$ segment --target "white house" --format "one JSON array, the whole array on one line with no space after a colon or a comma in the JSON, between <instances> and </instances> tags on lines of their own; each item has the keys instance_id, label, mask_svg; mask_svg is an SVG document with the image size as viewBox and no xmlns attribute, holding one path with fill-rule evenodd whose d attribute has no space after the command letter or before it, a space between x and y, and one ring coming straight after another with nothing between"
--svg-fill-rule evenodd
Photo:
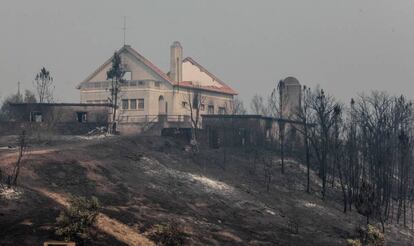
<instances>
[{"instance_id":1,"label":"white house","mask_svg":"<svg viewBox=\"0 0 414 246\"><path fill-rule=\"evenodd\" d=\"M200 114L222 114L227 113L232 104L233 98L237 93L222 81L198 63L189 57L183 59L183 49L179 42L175 41L170 48L170 71L165 73L155 65L128 45L123 46L118 52L121 58L123 67L126 72L124 78L126 81L122 87L119 96L119 114L117 118L120 123L147 121L152 117L156 117L159 115L166 115L172 120L175 116L178 120L181 116L189 115L188 95L192 93L196 90L200 91L204 99L200 109ZM111 57L102 65L82 82L79 85L81 103L107 103L110 96L110 80L107 79L107 72L111 67Z\"/></svg>"}]
</instances>

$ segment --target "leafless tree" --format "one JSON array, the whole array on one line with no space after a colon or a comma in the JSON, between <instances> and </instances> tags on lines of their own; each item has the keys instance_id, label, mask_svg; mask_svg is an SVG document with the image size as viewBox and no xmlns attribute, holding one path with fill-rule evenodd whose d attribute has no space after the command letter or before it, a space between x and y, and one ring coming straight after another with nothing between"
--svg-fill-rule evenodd
<instances>
[{"instance_id":1,"label":"leafless tree","mask_svg":"<svg viewBox=\"0 0 414 246\"><path fill-rule=\"evenodd\" d=\"M262 115L267 115L267 108L265 105L263 97L257 94L252 98L251 104L250 102L250 107L253 114Z\"/></svg>"},{"instance_id":2,"label":"leafless tree","mask_svg":"<svg viewBox=\"0 0 414 246\"><path fill-rule=\"evenodd\" d=\"M393 185L393 173L395 169L394 165L389 165L395 162L397 155L394 154L395 141L395 137L397 133L397 127L398 123L394 120L395 116L392 116L394 109L394 102L393 98L384 93L378 92L374 92L369 96L362 95L357 103L357 118L360 137L360 141L359 148L361 152L362 161L361 172L361 183L366 183L373 187L374 197L374 202L382 207L375 206L375 208L384 208L384 215L388 214L390 198ZM381 213L372 213L376 215Z\"/></svg>"},{"instance_id":3,"label":"leafless tree","mask_svg":"<svg viewBox=\"0 0 414 246\"><path fill-rule=\"evenodd\" d=\"M355 100L351 99L347 120L345 128L344 139L343 163L344 169L344 182L347 188L347 193L344 199L344 203L348 202L348 207L351 212L352 208L353 202L356 194L360 186L361 169L360 167L359 140L357 124L356 117ZM346 212L346 207L343 211Z\"/></svg>"},{"instance_id":4,"label":"leafless tree","mask_svg":"<svg viewBox=\"0 0 414 246\"><path fill-rule=\"evenodd\" d=\"M270 190L270 186L272 179L273 171L273 167L272 158L270 157L265 153L263 153L262 158L263 168L265 187L266 185L266 191L269 192Z\"/></svg>"},{"instance_id":5,"label":"leafless tree","mask_svg":"<svg viewBox=\"0 0 414 246\"><path fill-rule=\"evenodd\" d=\"M343 139L341 137L341 132L342 134L344 129L343 126L343 121L342 114L343 108L339 104L335 104L333 112L333 128L332 137L331 152L333 164L332 173L332 181L334 185L335 172L334 171L336 168L338 171L338 176L342 192L343 198L343 212L346 213L347 211L348 200L347 184L345 176L348 171L345 154L345 151Z\"/></svg>"},{"instance_id":6,"label":"leafless tree","mask_svg":"<svg viewBox=\"0 0 414 246\"><path fill-rule=\"evenodd\" d=\"M245 115L247 112L245 108L244 107L243 101L237 97L235 97L232 101L225 104L226 112L227 114L236 115Z\"/></svg>"},{"instance_id":7,"label":"leafless tree","mask_svg":"<svg viewBox=\"0 0 414 246\"><path fill-rule=\"evenodd\" d=\"M343 130L343 135L338 138L341 148L336 148L335 144L331 144L331 156L341 155L338 161L338 173L344 196L344 213L347 205L350 210L354 204L358 211L366 216L368 223L370 218L379 220L384 228L385 222L393 219L395 209L397 223L402 219L405 227L407 223L408 202L412 200L413 160L413 108L412 103L403 97L394 97L382 92L373 92L369 95L362 95L356 101L352 100L348 112L347 121ZM333 128L335 133L335 123Z\"/></svg>"},{"instance_id":8,"label":"leafless tree","mask_svg":"<svg viewBox=\"0 0 414 246\"><path fill-rule=\"evenodd\" d=\"M12 170L12 172L8 179L8 185L17 185L17 181L19 176L22 162L23 158L27 152L27 138L26 133L25 131L21 131L23 132L19 135L18 142L18 157Z\"/></svg>"},{"instance_id":9,"label":"leafless tree","mask_svg":"<svg viewBox=\"0 0 414 246\"><path fill-rule=\"evenodd\" d=\"M206 101L206 97L202 92L200 86L195 85L190 89L188 89L186 94L184 96L185 107L186 107L190 114L191 125L192 129L192 140L196 147L198 144L198 131L200 128L200 120L201 118L200 113L202 105L204 105L205 99Z\"/></svg>"},{"instance_id":10,"label":"leafless tree","mask_svg":"<svg viewBox=\"0 0 414 246\"><path fill-rule=\"evenodd\" d=\"M37 93L39 103L50 103L54 101L53 94L54 87L53 84L53 77L51 76L49 71L44 67L43 67L40 72L36 75L34 82L34 86Z\"/></svg>"},{"instance_id":11,"label":"leafless tree","mask_svg":"<svg viewBox=\"0 0 414 246\"><path fill-rule=\"evenodd\" d=\"M330 96L325 94L323 90L317 88L312 94L310 101L310 108L312 112L312 120L316 125L310 132L310 141L312 145L315 155L319 163L319 175L322 180L322 194L324 198L326 193L326 189L328 166L328 157L330 149L332 129L334 122L334 113L335 103L334 99Z\"/></svg>"},{"instance_id":12,"label":"leafless tree","mask_svg":"<svg viewBox=\"0 0 414 246\"><path fill-rule=\"evenodd\" d=\"M249 159L251 162L251 168L250 173L255 174L256 174L256 169L257 163L259 160L259 151L257 147L255 145L250 151L249 155Z\"/></svg>"},{"instance_id":13,"label":"leafless tree","mask_svg":"<svg viewBox=\"0 0 414 246\"><path fill-rule=\"evenodd\" d=\"M285 119L291 118L290 112L288 115L288 94L286 90L286 86L283 80L280 80L277 85L277 87L273 90L268 99L267 112L269 117L279 118L280 120L278 121L279 125L279 138L280 146L281 168L281 172L284 173L285 168L285 140L286 124Z\"/></svg>"},{"instance_id":14,"label":"leafless tree","mask_svg":"<svg viewBox=\"0 0 414 246\"><path fill-rule=\"evenodd\" d=\"M307 170L307 187L306 189L309 194L310 192L310 155L309 140L310 136L309 132L309 128L311 124L311 114L310 107L311 91L309 87L303 85L301 96L301 103L294 113L293 119L294 119L302 123L301 125L292 124L292 127L301 133L303 137L304 146L305 150L305 158Z\"/></svg>"},{"instance_id":15,"label":"leafless tree","mask_svg":"<svg viewBox=\"0 0 414 246\"><path fill-rule=\"evenodd\" d=\"M346 212L354 207L367 218L367 223L373 220L380 221L385 231L385 223L390 219L395 218L398 224L401 220L403 225L407 226L407 219L414 200L414 128L414 109L411 101L402 96L398 97L391 96L383 92L373 92L368 95L361 95L356 100L352 99L348 108L337 103L334 98L318 88L312 91L304 87L302 94L301 106L296 110L294 119L301 122L300 127L295 125L293 127L299 130L304 136L304 141L308 171L307 191L309 192L309 173L311 156L319 165L319 176L322 181L322 195L326 200L327 179L331 177L332 187L338 179L342 193L343 199L343 211ZM414 225L414 217L411 213L412 223ZM264 176L268 181L268 176Z\"/></svg>"},{"instance_id":16,"label":"leafless tree","mask_svg":"<svg viewBox=\"0 0 414 246\"><path fill-rule=\"evenodd\" d=\"M399 222L401 216L403 215L403 222L404 226L407 226L407 221L406 217L407 209L407 204L408 192L410 188L412 181L410 181L410 177L412 180L412 175L409 174L413 171L412 164L413 166L413 142L412 131L413 133L412 125L413 121L412 120L413 115L412 104L411 102L407 102L405 98L402 96L395 99L395 104L393 112L398 115L395 118L397 121L399 131L398 136L398 141L399 157L397 162L398 164L398 177L399 181L398 188L398 201L397 218L397 222Z\"/></svg>"}]
</instances>

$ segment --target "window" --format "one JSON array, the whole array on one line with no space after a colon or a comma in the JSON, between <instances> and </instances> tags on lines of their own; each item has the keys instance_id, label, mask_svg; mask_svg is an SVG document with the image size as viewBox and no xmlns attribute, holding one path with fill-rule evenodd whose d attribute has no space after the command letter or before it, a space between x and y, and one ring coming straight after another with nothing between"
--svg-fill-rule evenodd
<instances>
[{"instance_id":1,"label":"window","mask_svg":"<svg viewBox=\"0 0 414 246\"><path fill-rule=\"evenodd\" d=\"M129 107L129 101L127 99L123 99L122 102L122 109L127 110Z\"/></svg>"},{"instance_id":2,"label":"window","mask_svg":"<svg viewBox=\"0 0 414 246\"><path fill-rule=\"evenodd\" d=\"M225 107L219 107L218 113L223 115L224 113L225 115L226 111Z\"/></svg>"},{"instance_id":3,"label":"window","mask_svg":"<svg viewBox=\"0 0 414 246\"><path fill-rule=\"evenodd\" d=\"M208 105L208 114L214 114L214 105Z\"/></svg>"},{"instance_id":4,"label":"window","mask_svg":"<svg viewBox=\"0 0 414 246\"><path fill-rule=\"evenodd\" d=\"M160 82L156 81L154 83L155 87L160 87Z\"/></svg>"},{"instance_id":5,"label":"window","mask_svg":"<svg viewBox=\"0 0 414 246\"><path fill-rule=\"evenodd\" d=\"M145 107L144 103L144 99L138 99L138 109L140 110L144 110L144 105Z\"/></svg>"},{"instance_id":6,"label":"window","mask_svg":"<svg viewBox=\"0 0 414 246\"><path fill-rule=\"evenodd\" d=\"M42 113L40 112L31 112L30 115L30 121L33 122L40 122L44 121L42 119Z\"/></svg>"},{"instance_id":7,"label":"window","mask_svg":"<svg viewBox=\"0 0 414 246\"><path fill-rule=\"evenodd\" d=\"M187 107L187 102L183 101L182 102L182 107L185 108Z\"/></svg>"},{"instance_id":8,"label":"window","mask_svg":"<svg viewBox=\"0 0 414 246\"><path fill-rule=\"evenodd\" d=\"M205 110L205 105L203 104L200 105L200 110L203 111Z\"/></svg>"},{"instance_id":9,"label":"window","mask_svg":"<svg viewBox=\"0 0 414 246\"><path fill-rule=\"evenodd\" d=\"M131 99L130 102L130 109L134 109L133 110L137 109L137 100L135 99Z\"/></svg>"},{"instance_id":10,"label":"window","mask_svg":"<svg viewBox=\"0 0 414 246\"><path fill-rule=\"evenodd\" d=\"M146 83L143 81L139 81L138 84L140 86L142 86Z\"/></svg>"},{"instance_id":11,"label":"window","mask_svg":"<svg viewBox=\"0 0 414 246\"><path fill-rule=\"evenodd\" d=\"M133 80L132 79L132 72L128 71L126 72L125 72L122 78L123 79L127 81Z\"/></svg>"},{"instance_id":12,"label":"window","mask_svg":"<svg viewBox=\"0 0 414 246\"><path fill-rule=\"evenodd\" d=\"M130 81L129 85L132 86L137 86L137 81Z\"/></svg>"},{"instance_id":13,"label":"window","mask_svg":"<svg viewBox=\"0 0 414 246\"><path fill-rule=\"evenodd\" d=\"M87 112L78 112L76 113L77 115L77 121L81 123L85 123L87 120Z\"/></svg>"}]
</instances>

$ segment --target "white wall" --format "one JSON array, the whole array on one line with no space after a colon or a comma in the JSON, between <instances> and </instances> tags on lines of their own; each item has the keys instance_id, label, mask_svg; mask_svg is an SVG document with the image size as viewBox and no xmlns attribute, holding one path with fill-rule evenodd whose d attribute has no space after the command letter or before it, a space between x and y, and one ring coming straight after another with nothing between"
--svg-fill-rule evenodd
<instances>
[{"instance_id":1,"label":"white wall","mask_svg":"<svg viewBox=\"0 0 414 246\"><path fill-rule=\"evenodd\" d=\"M218 111L219 107L230 107L233 97L232 95L204 91L200 93L202 94L200 95L205 99L203 103L205 106L203 111L200 111L201 114L207 114L208 106L209 105L213 105L214 107L214 113L218 115ZM178 93L176 89L174 100L175 100L174 107L175 105L175 114L180 115L188 115L190 114L188 106L186 109L182 105L183 100L184 101L188 101L189 93L192 94L186 89L181 89Z\"/></svg>"},{"instance_id":2,"label":"white wall","mask_svg":"<svg viewBox=\"0 0 414 246\"><path fill-rule=\"evenodd\" d=\"M123 52L121 55L122 63L126 66L126 70L132 72L132 80L139 81L143 81L145 85L139 86L132 86L122 87L118 97L119 115L124 118L129 117L149 115L159 115L159 97L164 96L164 103L167 102L169 115L189 115L189 109L182 106L182 101L187 101L188 89L179 88L174 88L170 83L153 71L140 61L128 52ZM199 81L202 85L222 87L222 85L195 66L188 62L184 62L186 73L183 72L184 80ZM208 105L214 105L214 114L217 114L219 107L229 107L234 96L225 94L213 92L203 91L202 94L205 99L205 109L200 114L207 114ZM110 98L110 93L109 88L90 88L82 87L80 90L81 98L81 102L84 103L96 100L105 100ZM122 99L140 99L144 98L144 110L138 110L138 108L133 110L122 110ZM106 74L112 64L108 64L87 82L97 82L106 81ZM155 86L157 81L160 87Z\"/></svg>"},{"instance_id":3,"label":"white wall","mask_svg":"<svg viewBox=\"0 0 414 246\"><path fill-rule=\"evenodd\" d=\"M219 88L223 87L220 83L216 81L210 76L206 73L201 71L200 68L194 65L190 62L189 61L185 61L184 63L183 61L183 81L191 81L196 84L203 86L213 86Z\"/></svg>"},{"instance_id":4,"label":"white wall","mask_svg":"<svg viewBox=\"0 0 414 246\"><path fill-rule=\"evenodd\" d=\"M144 64L129 53L124 51L120 54L122 62L126 70L132 72L132 80L154 80L165 81L160 76L150 69ZM92 82L105 81L107 80L107 72L113 64L109 63L100 70L97 74L90 78L88 82Z\"/></svg>"}]
</instances>

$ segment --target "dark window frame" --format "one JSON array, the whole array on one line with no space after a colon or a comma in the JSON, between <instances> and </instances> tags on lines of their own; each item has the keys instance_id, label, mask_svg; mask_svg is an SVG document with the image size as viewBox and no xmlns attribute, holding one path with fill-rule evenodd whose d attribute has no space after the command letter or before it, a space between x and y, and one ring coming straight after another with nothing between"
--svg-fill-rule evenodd
<instances>
[{"instance_id":1,"label":"dark window frame","mask_svg":"<svg viewBox=\"0 0 414 246\"><path fill-rule=\"evenodd\" d=\"M207 111L208 109L207 113L210 114L214 114L214 105L208 105L208 108Z\"/></svg>"},{"instance_id":2,"label":"dark window frame","mask_svg":"<svg viewBox=\"0 0 414 246\"><path fill-rule=\"evenodd\" d=\"M137 101L137 109L141 111L145 110L145 99L143 98L138 98Z\"/></svg>"},{"instance_id":3,"label":"dark window frame","mask_svg":"<svg viewBox=\"0 0 414 246\"><path fill-rule=\"evenodd\" d=\"M87 121L87 115L88 113L83 111L81 112L76 112L77 120L80 123L86 123Z\"/></svg>"},{"instance_id":4,"label":"dark window frame","mask_svg":"<svg viewBox=\"0 0 414 246\"><path fill-rule=\"evenodd\" d=\"M30 122L43 122L43 116L42 112L38 111L31 111L30 114ZM36 116L40 116L40 121L37 120Z\"/></svg>"},{"instance_id":5,"label":"dark window frame","mask_svg":"<svg viewBox=\"0 0 414 246\"><path fill-rule=\"evenodd\" d=\"M137 99L130 99L129 105L129 109L134 110L138 109L137 108Z\"/></svg>"},{"instance_id":6,"label":"dark window frame","mask_svg":"<svg viewBox=\"0 0 414 246\"><path fill-rule=\"evenodd\" d=\"M129 108L129 100L127 99L122 99L121 102L121 106L122 110L128 110Z\"/></svg>"}]
</instances>

